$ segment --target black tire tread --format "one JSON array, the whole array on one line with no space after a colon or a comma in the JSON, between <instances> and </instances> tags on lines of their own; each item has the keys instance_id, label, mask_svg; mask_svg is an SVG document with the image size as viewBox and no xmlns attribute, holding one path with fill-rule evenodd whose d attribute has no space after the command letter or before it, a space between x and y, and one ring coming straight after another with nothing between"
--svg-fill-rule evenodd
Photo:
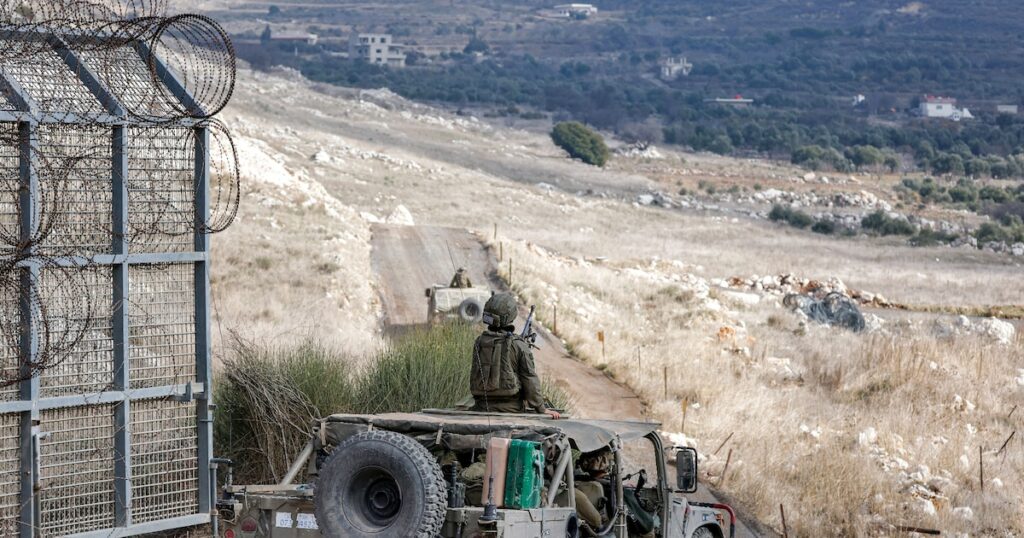
<instances>
[{"instance_id":1,"label":"black tire tread","mask_svg":"<svg viewBox=\"0 0 1024 538\"><path fill-rule=\"evenodd\" d=\"M710 526L702 526L694 531L692 538L715 538L716 534Z\"/></svg>"},{"instance_id":2,"label":"black tire tread","mask_svg":"<svg viewBox=\"0 0 1024 538\"><path fill-rule=\"evenodd\" d=\"M325 460L321 468L320 476L323 480L324 470L330 468L335 459L344 458L345 451L358 444L367 441L381 442L390 444L410 457L423 476L426 489L424 502L425 510L422 522L414 538L436 538L440 533L446 517L447 501L447 486L440 467L433 456L424 446L407 436L394 432L383 430L372 430L351 436L338 445ZM319 496L314 495L315 514L319 522L323 520L322 509Z\"/></svg>"}]
</instances>

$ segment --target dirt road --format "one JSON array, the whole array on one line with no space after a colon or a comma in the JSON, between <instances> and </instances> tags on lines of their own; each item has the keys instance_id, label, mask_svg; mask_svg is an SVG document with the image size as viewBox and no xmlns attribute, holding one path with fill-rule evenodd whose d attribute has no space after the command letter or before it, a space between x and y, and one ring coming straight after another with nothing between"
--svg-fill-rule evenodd
<instances>
[{"instance_id":1,"label":"dirt road","mask_svg":"<svg viewBox=\"0 0 1024 538\"><path fill-rule=\"evenodd\" d=\"M426 288L437 283L447 283L456 267L465 267L474 283L486 282L499 290L503 285L497 277L496 263L477 237L464 230L434 227L375 225L372 231L372 262L379 279L386 323L391 331L427 322L427 301L423 293ZM540 375L550 378L574 398L577 417L599 419L642 420L645 416L644 404L631 390L569 355L560 340L542 327L538 327L540 349L534 353ZM770 536L770 533L754 532L751 525L739 523L736 537ZM703 487L691 500L702 502L720 502L715 494Z\"/></svg>"}]
</instances>

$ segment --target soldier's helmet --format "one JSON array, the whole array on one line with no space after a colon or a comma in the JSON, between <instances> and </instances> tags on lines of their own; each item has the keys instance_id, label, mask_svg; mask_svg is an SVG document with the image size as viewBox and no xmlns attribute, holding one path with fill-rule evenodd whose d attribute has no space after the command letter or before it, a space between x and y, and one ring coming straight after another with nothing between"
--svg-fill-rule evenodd
<instances>
[{"instance_id":1,"label":"soldier's helmet","mask_svg":"<svg viewBox=\"0 0 1024 538\"><path fill-rule=\"evenodd\" d=\"M502 327L512 325L517 316L518 306L514 296L508 293L499 293L492 296L487 302L484 307L484 312L482 318L483 322L490 326L497 327Z\"/></svg>"}]
</instances>

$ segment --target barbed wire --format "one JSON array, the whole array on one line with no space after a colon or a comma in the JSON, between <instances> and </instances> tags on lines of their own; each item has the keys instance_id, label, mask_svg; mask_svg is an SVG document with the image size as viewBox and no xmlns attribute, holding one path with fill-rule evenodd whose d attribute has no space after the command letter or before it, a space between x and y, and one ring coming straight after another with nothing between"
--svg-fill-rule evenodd
<instances>
[{"instance_id":1,"label":"barbed wire","mask_svg":"<svg viewBox=\"0 0 1024 538\"><path fill-rule=\"evenodd\" d=\"M224 232L236 219L241 198L238 156L228 127L213 117L227 106L235 90L236 53L228 35L214 19L200 15L168 15L167 0L0 0L0 74L9 84L0 85L0 111L17 115L0 127L0 345L17 352L17 365L0 364L0 387L11 386L62 364L96 333L96 316L109 314L110 291L97 292L94 257L115 252L115 245L124 242L128 253L192 252L194 235ZM122 175L127 217L122 235L116 231L114 177ZM211 209L204 219L195 208L203 187ZM208 162L207 182L200 182L197 173ZM116 158L123 151L127 167L119 171Z\"/></svg>"}]
</instances>

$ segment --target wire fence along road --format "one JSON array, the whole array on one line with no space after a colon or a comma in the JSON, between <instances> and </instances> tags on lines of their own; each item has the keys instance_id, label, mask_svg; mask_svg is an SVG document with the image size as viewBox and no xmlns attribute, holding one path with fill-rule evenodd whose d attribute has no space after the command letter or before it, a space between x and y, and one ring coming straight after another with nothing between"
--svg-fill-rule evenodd
<instances>
[{"instance_id":1,"label":"wire fence along road","mask_svg":"<svg viewBox=\"0 0 1024 538\"><path fill-rule=\"evenodd\" d=\"M229 131L213 117L227 105L235 88L235 54L227 34L212 19L195 15L166 16L165 1L0 0L0 536L119 536L183 527L208 522L213 495L210 470L211 446L208 235L226 229L234 220L240 198L238 162Z\"/></svg>"}]
</instances>

